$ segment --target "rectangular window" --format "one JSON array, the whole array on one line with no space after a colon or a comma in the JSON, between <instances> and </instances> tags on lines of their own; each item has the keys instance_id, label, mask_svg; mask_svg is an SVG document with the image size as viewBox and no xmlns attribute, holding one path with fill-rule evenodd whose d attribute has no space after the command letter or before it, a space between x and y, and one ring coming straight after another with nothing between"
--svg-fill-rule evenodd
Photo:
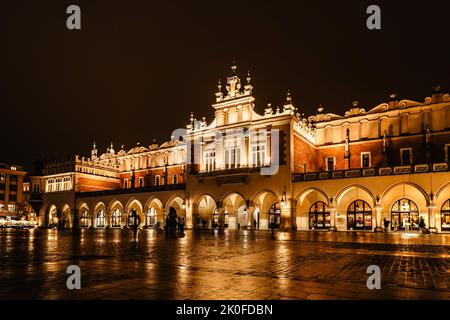
<instances>
[{"instance_id":1,"label":"rectangular window","mask_svg":"<svg viewBox=\"0 0 450 320\"><path fill-rule=\"evenodd\" d=\"M125 179L124 182L124 189L127 189L128 187L128 179Z\"/></svg>"},{"instance_id":2,"label":"rectangular window","mask_svg":"<svg viewBox=\"0 0 450 320\"><path fill-rule=\"evenodd\" d=\"M139 186L140 188L144 187L144 178L143 177L139 177Z\"/></svg>"},{"instance_id":3,"label":"rectangular window","mask_svg":"<svg viewBox=\"0 0 450 320\"><path fill-rule=\"evenodd\" d=\"M175 173L173 176L173 184L178 184L178 177Z\"/></svg>"},{"instance_id":4,"label":"rectangular window","mask_svg":"<svg viewBox=\"0 0 450 320\"><path fill-rule=\"evenodd\" d=\"M266 157L266 133L261 131L258 135L254 135L251 140L251 162L252 166L260 167L265 165Z\"/></svg>"},{"instance_id":5,"label":"rectangular window","mask_svg":"<svg viewBox=\"0 0 450 320\"><path fill-rule=\"evenodd\" d=\"M215 171L215 165L216 167L215 160L215 151L209 150L208 149L205 153L205 171L209 172L214 171Z\"/></svg>"},{"instance_id":6,"label":"rectangular window","mask_svg":"<svg viewBox=\"0 0 450 320\"><path fill-rule=\"evenodd\" d=\"M225 157L225 165L226 169L237 168L240 166L240 148L238 148L237 143L235 138L230 138L226 140Z\"/></svg>"},{"instance_id":7,"label":"rectangular window","mask_svg":"<svg viewBox=\"0 0 450 320\"><path fill-rule=\"evenodd\" d=\"M0 201L4 201L5 199L5 194L4 193L0 193Z\"/></svg>"},{"instance_id":8,"label":"rectangular window","mask_svg":"<svg viewBox=\"0 0 450 320\"><path fill-rule=\"evenodd\" d=\"M5 181L5 174L1 173L0 174L0 181Z\"/></svg>"},{"instance_id":9,"label":"rectangular window","mask_svg":"<svg viewBox=\"0 0 450 320\"><path fill-rule=\"evenodd\" d=\"M12 213L14 213L16 211L16 207L15 204L8 204L8 211Z\"/></svg>"},{"instance_id":10,"label":"rectangular window","mask_svg":"<svg viewBox=\"0 0 450 320\"><path fill-rule=\"evenodd\" d=\"M371 166L371 156L370 152L365 152L361 153L361 167L364 168L370 168Z\"/></svg>"},{"instance_id":11,"label":"rectangular window","mask_svg":"<svg viewBox=\"0 0 450 320\"><path fill-rule=\"evenodd\" d=\"M155 177L155 185L158 186L160 185L160 176L159 175Z\"/></svg>"},{"instance_id":12,"label":"rectangular window","mask_svg":"<svg viewBox=\"0 0 450 320\"><path fill-rule=\"evenodd\" d=\"M335 165L334 157L327 157L326 159L327 171L334 171Z\"/></svg>"},{"instance_id":13,"label":"rectangular window","mask_svg":"<svg viewBox=\"0 0 450 320\"><path fill-rule=\"evenodd\" d=\"M4 204L2 203L0 203L0 212L4 211Z\"/></svg>"},{"instance_id":14,"label":"rectangular window","mask_svg":"<svg viewBox=\"0 0 450 320\"><path fill-rule=\"evenodd\" d=\"M401 161L401 165L407 166L412 164L412 150L411 148L407 148L405 149L401 149L400 151Z\"/></svg>"},{"instance_id":15,"label":"rectangular window","mask_svg":"<svg viewBox=\"0 0 450 320\"><path fill-rule=\"evenodd\" d=\"M14 194L10 194L9 197L9 201L16 202L17 200L17 195Z\"/></svg>"}]
</instances>

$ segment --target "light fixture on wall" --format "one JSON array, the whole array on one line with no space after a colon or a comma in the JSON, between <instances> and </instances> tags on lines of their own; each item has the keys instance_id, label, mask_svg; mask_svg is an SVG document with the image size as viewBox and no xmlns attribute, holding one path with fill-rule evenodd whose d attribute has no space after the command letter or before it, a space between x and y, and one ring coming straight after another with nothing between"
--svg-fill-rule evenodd
<instances>
[{"instance_id":1,"label":"light fixture on wall","mask_svg":"<svg viewBox=\"0 0 450 320\"><path fill-rule=\"evenodd\" d=\"M286 185L284 188L284 191L283 191L280 203L283 208L286 207L287 203L286 196Z\"/></svg>"}]
</instances>

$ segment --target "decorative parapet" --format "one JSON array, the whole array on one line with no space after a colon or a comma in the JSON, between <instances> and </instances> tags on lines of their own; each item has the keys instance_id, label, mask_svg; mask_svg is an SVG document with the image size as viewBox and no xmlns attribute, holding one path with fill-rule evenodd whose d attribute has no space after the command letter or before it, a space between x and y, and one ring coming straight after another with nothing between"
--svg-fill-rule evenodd
<instances>
[{"instance_id":1,"label":"decorative parapet","mask_svg":"<svg viewBox=\"0 0 450 320\"><path fill-rule=\"evenodd\" d=\"M419 173L425 173L429 172L429 166L427 164L423 164L421 165L415 165L414 168L414 172Z\"/></svg>"},{"instance_id":2,"label":"decorative parapet","mask_svg":"<svg viewBox=\"0 0 450 320\"><path fill-rule=\"evenodd\" d=\"M392 168L390 167L382 167L384 168L379 168L378 172L380 176L381 175L391 175L392 173Z\"/></svg>"},{"instance_id":3,"label":"decorative parapet","mask_svg":"<svg viewBox=\"0 0 450 320\"><path fill-rule=\"evenodd\" d=\"M376 170L373 168L368 168L370 169L365 169L362 171L362 175L366 177L369 176L375 176L376 174Z\"/></svg>"},{"instance_id":4,"label":"decorative parapet","mask_svg":"<svg viewBox=\"0 0 450 320\"><path fill-rule=\"evenodd\" d=\"M448 171L448 164L446 163L438 163L433 165L433 171L436 172L444 171Z\"/></svg>"},{"instance_id":5,"label":"decorative parapet","mask_svg":"<svg viewBox=\"0 0 450 320\"><path fill-rule=\"evenodd\" d=\"M413 166L404 166L386 167L372 168L360 169L342 170L330 172L316 172L293 174L292 182L322 180L334 179L353 178L364 177L381 176L396 175L409 174L418 174L432 172L445 172L449 171L449 167L447 163L432 164L434 165L425 164L421 164Z\"/></svg>"},{"instance_id":6,"label":"decorative parapet","mask_svg":"<svg viewBox=\"0 0 450 320\"><path fill-rule=\"evenodd\" d=\"M402 174L408 174L412 172L412 166L401 166L397 167L394 167L394 173L395 175Z\"/></svg>"}]
</instances>

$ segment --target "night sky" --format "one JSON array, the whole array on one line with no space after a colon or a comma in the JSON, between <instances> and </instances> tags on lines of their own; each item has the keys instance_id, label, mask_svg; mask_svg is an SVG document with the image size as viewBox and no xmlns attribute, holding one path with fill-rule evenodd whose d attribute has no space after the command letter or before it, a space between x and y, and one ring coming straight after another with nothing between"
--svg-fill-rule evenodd
<instances>
[{"instance_id":1,"label":"night sky","mask_svg":"<svg viewBox=\"0 0 450 320\"><path fill-rule=\"evenodd\" d=\"M1 131L0 160L29 166L39 155L46 159L69 153L89 155L94 139L102 153L113 140L117 151L122 143L129 149L138 141L148 146L155 137L159 143L169 140L172 130L186 125L191 110L199 120L203 116L212 121L214 96L218 78L224 79L230 72L229 67L235 58L243 79L249 69L252 74L257 111L262 112L267 103L281 105L289 88L300 112L310 116L321 103L328 112L343 114L354 99L367 109L387 100L389 93L396 91L400 97L421 101L432 93L432 85L441 84L444 91L450 92L450 78L449 1L443 1L288 1L115 1L7 0L1 2L0 15L0 107ZM380 5L382 12L382 30L372 32L366 28L366 8L371 4ZM82 30L70 32L66 27L66 8L71 4L80 5L82 13Z\"/></svg>"}]
</instances>

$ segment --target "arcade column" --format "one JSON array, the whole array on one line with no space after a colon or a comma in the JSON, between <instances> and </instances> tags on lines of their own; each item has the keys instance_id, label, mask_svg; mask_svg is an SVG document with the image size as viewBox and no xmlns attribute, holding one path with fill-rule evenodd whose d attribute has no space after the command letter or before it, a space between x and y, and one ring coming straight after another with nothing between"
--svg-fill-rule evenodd
<instances>
[{"instance_id":1,"label":"arcade column","mask_svg":"<svg viewBox=\"0 0 450 320\"><path fill-rule=\"evenodd\" d=\"M429 229L430 233L437 233L436 224L436 218L435 213L436 205L435 207L434 203L430 203L430 205L426 208L428 209L429 223Z\"/></svg>"},{"instance_id":2,"label":"arcade column","mask_svg":"<svg viewBox=\"0 0 450 320\"><path fill-rule=\"evenodd\" d=\"M375 232L383 232L382 219L382 206L378 205L375 208Z\"/></svg>"},{"instance_id":3,"label":"arcade column","mask_svg":"<svg viewBox=\"0 0 450 320\"><path fill-rule=\"evenodd\" d=\"M329 230L333 232L337 231L336 224L336 208L333 206L332 206L329 208L330 212L330 225L331 225Z\"/></svg>"}]
</instances>

